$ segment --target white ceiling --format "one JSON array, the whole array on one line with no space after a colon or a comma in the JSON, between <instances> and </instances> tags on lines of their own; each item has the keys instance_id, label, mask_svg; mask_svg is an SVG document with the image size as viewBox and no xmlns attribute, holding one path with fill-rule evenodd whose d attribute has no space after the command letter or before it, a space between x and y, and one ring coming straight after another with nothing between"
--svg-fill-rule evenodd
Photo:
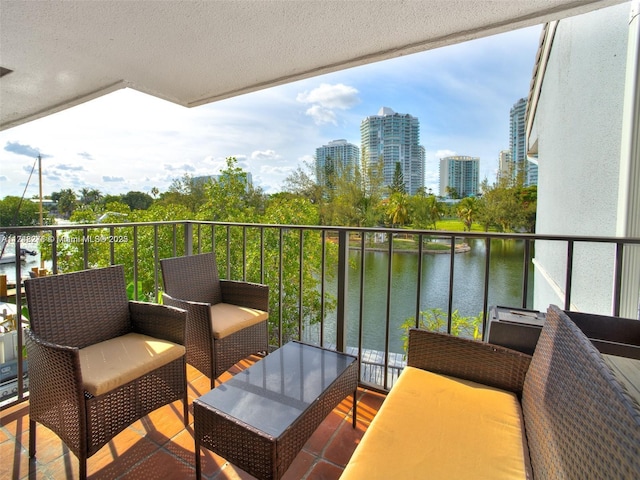
<instances>
[{"instance_id":1,"label":"white ceiling","mask_svg":"<svg viewBox=\"0 0 640 480\"><path fill-rule=\"evenodd\" d=\"M121 88L129 87L189 107L312 76L527 26L623 2L619 0L211 0L136 1L132 0L48 1L0 0L0 66L14 71L0 78L0 131L78 104Z\"/></svg>"}]
</instances>

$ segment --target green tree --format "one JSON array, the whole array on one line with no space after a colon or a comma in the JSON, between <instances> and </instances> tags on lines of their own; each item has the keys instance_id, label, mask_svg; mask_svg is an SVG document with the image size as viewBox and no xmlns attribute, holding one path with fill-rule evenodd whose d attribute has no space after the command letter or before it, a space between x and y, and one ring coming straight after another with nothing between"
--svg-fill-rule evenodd
<instances>
[{"instance_id":1,"label":"green tree","mask_svg":"<svg viewBox=\"0 0 640 480\"><path fill-rule=\"evenodd\" d=\"M389 188L391 194L398 193L406 194L406 187L403 173L402 168L400 162L395 162L395 168L392 182Z\"/></svg>"},{"instance_id":2,"label":"green tree","mask_svg":"<svg viewBox=\"0 0 640 480\"><path fill-rule=\"evenodd\" d=\"M143 192L135 191L129 191L128 193L122 196L122 202L126 204L133 210L145 210L149 208L153 202L153 199L150 195Z\"/></svg>"},{"instance_id":3,"label":"green tree","mask_svg":"<svg viewBox=\"0 0 640 480\"><path fill-rule=\"evenodd\" d=\"M409 206L408 197L405 193L399 192L393 192L388 200L387 209L387 215L392 227L397 226L401 227L407 223L409 219Z\"/></svg>"},{"instance_id":4,"label":"green tree","mask_svg":"<svg viewBox=\"0 0 640 480\"><path fill-rule=\"evenodd\" d=\"M476 316L471 316L467 317L460 315L459 310L454 310L451 315L451 334L455 336L459 336L476 340L481 339L482 335L481 329L483 317L483 311ZM430 331L447 333L448 317L446 312L439 308L433 308L428 310L420 312L417 328L425 329ZM410 328L416 327L415 317L409 317L404 321L400 327L403 332L402 338L405 352L407 351L408 343L408 332Z\"/></svg>"},{"instance_id":5,"label":"green tree","mask_svg":"<svg viewBox=\"0 0 640 480\"><path fill-rule=\"evenodd\" d=\"M83 205L88 205L94 203L99 203L103 198L103 196L99 190L95 189L82 188L80 192L80 203Z\"/></svg>"},{"instance_id":6,"label":"green tree","mask_svg":"<svg viewBox=\"0 0 640 480\"><path fill-rule=\"evenodd\" d=\"M423 191L409 198L409 209L413 227L421 229L436 229L436 223L443 218L445 210L444 204L438 201L437 197L432 194L426 196Z\"/></svg>"},{"instance_id":7,"label":"green tree","mask_svg":"<svg viewBox=\"0 0 640 480\"><path fill-rule=\"evenodd\" d=\"M72 189L65 189L58 192L53 192L51 196L52 200L56 201L58 206L58 211L64 218L69 218L77 206L78 202L77 197L75 193Z\"/></svg>"},{"instance_id":8,"label":"green tree","mask_svg":"<svg viewBox=\"0 0 640 480\"><path fill-rule=\"evenodd\" d=\"M480 204L476 197L466 197L459 202L456 210L457 216L461 219L464 224L466 231L470 231L475 218L477 215L480 208Z\"/></svg>"},{"instance_id":9,"label":"green tree","mask_svg":"<svg viewBox=\"0 0 640 480\"><path fill-rule=\"evenodd\" d=\"M5 196L0 202L0 226L24 226L39 225L39 205L30 200L15 196ZM45 223L49 222L48 216Z\"/></svg>"},{"instance_id":10,"label":"green tree","mask_svg":"<svg viewBox=\"0 0 640 480\"><path fill-rule=\"evenodd\" d=\"M250 222L255 220L259 212L263 208L264 196L249 184L247 173L237 165L237 159L233 157L227 157L227 169L222 170L218 180L210 182L205 185L205 201L198 210L198 219L204 220L219 221Z\"/></svg>"}]
</instances>

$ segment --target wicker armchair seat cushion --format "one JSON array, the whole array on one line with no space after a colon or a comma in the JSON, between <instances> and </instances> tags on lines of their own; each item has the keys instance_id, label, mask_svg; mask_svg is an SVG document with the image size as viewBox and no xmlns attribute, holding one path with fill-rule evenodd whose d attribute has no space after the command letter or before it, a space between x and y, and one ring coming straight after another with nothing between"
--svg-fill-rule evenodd
<instances>
[{"instance_id":1,"label":"wicker armchair seat cushion","mask_svg":"<svg viewBox=\"0 0 640 480\"><path fill-rule=\"evenodd\" d=\"M93 396L99 396L138 378L185 355L185 347L175 343L136 333L130 333L83 348L79 351L80 365L84 389Z\"/></svg>"},{"instance_id":2,"label":"wicker armchair seat cushion","mask_svg":"<svg viewBox=\"0 0 640 480\"><path fill-rule=\"evenodd\" d=\"M521 409L517 396L509 392L477 383L437 374L413 367L405 368L364 435L340 479L348 480L439 478L464 479L506 479L527 478L528 460Z\"/></svg>"},{"instance_id":3,"label":"wicker armchair seat cushion","mask_svg":"<svg viewBox=\"0 0 640 480\"><path fill-rule=\"evenodd\" d=\"M259 323L263 322L268 319L268 313L262 310L225 303L218 303L211 306L212 331L214 338L219 339L227 337L232 334Z\"/></svg>"}]
</instances>

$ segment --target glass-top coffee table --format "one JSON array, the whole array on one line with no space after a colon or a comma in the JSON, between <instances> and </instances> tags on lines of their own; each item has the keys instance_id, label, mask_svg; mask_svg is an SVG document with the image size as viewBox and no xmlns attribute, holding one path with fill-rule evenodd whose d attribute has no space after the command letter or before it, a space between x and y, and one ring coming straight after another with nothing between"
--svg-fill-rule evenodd
<instances>
[{"instance_id":1,"label":"glass-top coffee table","mask_svg":"<svg viewBox=\"0 0 640 480\"><path fill-rule=\"evenodd\" d=\"M353 427L356 427L356 394L358 378L358 362L356 357L296 341L288 343L193 402L194 414L196 469L197 478L201 478L200 447L205 447L217 453L227 460L260 479L280 479L311 435L329 413L348 395L353 394Z\"/></svg>"}]
</instances>

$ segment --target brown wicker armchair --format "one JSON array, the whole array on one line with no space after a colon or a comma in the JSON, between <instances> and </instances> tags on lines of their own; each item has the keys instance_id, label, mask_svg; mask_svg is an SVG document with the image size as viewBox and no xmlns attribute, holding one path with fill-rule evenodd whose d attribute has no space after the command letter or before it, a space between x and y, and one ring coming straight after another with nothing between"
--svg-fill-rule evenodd
<instances>
[{"instance_id":1,"label":"brown wicker armchair","mask_svg":"<svg viewBox=\"0 0 640 480\"><path fill-rule=\"evenodd\" d=\"M219 277L214 252L160 260L164 287L163 299L165 304L188 310L186 337L187 362L211 379L211 387L215 387L215 379L236 363L249 355L268 351L268 286L260 284L240 281L222 280Z\"/></svg>"},{"instance_id":2,"label":"brown wicker armchair","mask_svg":"<svg viewBox=\"0 0 640 480\"><path fill-rule=\"evenodd\" d=\"M29 367L30 434L29 453L32 458L36 452L36 422L50 428L79 459L80 478L87 478L87 459L126 427L159 407L181 399L184 406L184 423L188 426L188 408L184 338L186 314L183 310L161 305L129 301L127 297L123 266L104 268L24 280L30 317L30 329L26 329L26 342Z\"/></svg>"}]
</instances>

